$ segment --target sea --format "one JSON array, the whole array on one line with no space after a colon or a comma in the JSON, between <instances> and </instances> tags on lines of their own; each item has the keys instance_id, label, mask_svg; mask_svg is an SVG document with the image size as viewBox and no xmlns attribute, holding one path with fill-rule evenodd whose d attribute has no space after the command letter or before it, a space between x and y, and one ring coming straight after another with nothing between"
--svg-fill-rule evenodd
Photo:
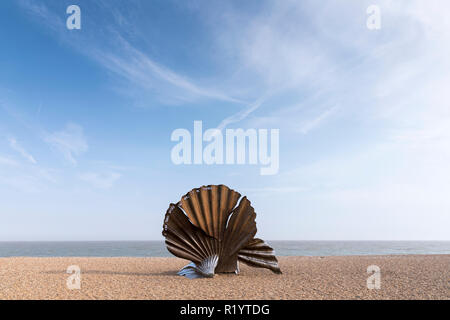
<instances>
[{"instance_id":1,"label":"sea","mask_svg":"<svg viewBox=\"0 0 450 320\"><path fill-rule=\"evenodd\" d=\"M0 257L169 257L173 255L167 251L164 241L76 241L64 242L0 242ZM277 256L334 256L357 255L395 255L418 254L450 254L450 241L285 241L276 240L268 242L275 250Z\"/></svg>"}]
</instances>

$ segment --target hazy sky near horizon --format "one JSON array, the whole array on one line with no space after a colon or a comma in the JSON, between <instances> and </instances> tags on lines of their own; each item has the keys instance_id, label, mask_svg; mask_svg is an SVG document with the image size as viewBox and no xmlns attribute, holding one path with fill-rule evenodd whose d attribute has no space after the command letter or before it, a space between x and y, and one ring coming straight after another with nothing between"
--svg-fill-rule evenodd
<instances>
[{"instance_id":1,"label":"hazy sky near horizon","mask_svg":"<svg viewBox=\"0 0 450 320\"><path fill-rule=\"evenodd\" d=\"M160 240L163 218L170 202L176 202L190 189L207 184L225 184L249 197L257 213L258 236L266 239L307 240L450 240L450 19L450 2L412 0L374 1L171 1L6 0L0 2L0 240ZM262 176L256 165L175 165L171 160L171 133L178 128L193 130L193 120L202 120L204 128L249 128L280 129L280 165L278 175ZM81 30L68 30L66 8L73 3L81 7ZM374 3L381 9L381 30L368 30L366 8Z\"/></svg>"}]
</instances>

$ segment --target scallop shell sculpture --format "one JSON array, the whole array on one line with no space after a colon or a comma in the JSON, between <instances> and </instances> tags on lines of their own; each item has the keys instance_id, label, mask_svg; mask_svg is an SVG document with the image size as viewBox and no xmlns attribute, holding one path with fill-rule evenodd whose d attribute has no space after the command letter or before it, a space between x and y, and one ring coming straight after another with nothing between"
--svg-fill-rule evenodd
<instances>
[{"instance_id":1,"label":"scallop shell sculpture","mask_svg":"<svg viewBox=\"0 0 450 320\"><path fill-rule=\"evenodd\" d=\"M176 256L193 261L180 270L179 274L190 278L213 277L215 273L239 273L239 261L251 266L271 269L274 273L281 274L273 249L262 240L254 237L257 231L255 219L256 214L248 199L237 192L224 185L210 185L193 189L181 198L177 204L171 203L165 215L162 234L166 239L166 244L169 251Z\"/></svg>"}]
</instances>

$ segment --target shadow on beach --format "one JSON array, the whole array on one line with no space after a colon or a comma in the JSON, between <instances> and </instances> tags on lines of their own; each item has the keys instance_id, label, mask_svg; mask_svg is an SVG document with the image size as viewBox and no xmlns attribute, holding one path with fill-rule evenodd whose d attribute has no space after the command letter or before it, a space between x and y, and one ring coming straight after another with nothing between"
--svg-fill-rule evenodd
<instances>
[{"instance_id":1,"label":"shadow on beach","mask_svg":"<svg viewBox=\"0 0 450 320\"><path fill-rule=\"evenodd\" d=\"M92 270L88 270L86 271L82 271L82 274L89 274L110 275L114 275L135 276L178 276L177 271L166 271L150 273L128 272L112 271ZM65 274L63 275L69 274L64 271L58 270L54 270L56 271L45 271L40 273L43 274Z\"/></svg>"}]
</instances>

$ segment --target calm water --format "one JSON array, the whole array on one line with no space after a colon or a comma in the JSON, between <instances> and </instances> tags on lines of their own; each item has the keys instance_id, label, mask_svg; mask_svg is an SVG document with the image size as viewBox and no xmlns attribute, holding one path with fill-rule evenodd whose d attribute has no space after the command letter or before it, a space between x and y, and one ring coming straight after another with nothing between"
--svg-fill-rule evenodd
<instances>
[{"instance_id":1,"label":"calm water","mask_svg":"<svg viewBox=\"0 0 450 320\"><path fill-rule=\"evenodd\" d=\"M114 257L120 256L137 257L165 257L172 256L166 249L163 241L121 241L113 242L109 241L101 242L0 242L0 257L24 256L43 257L79 256ZM450 254L450 241L333 241L269 241L279 256L325 256L348 255L373 255L396 254Z\"/></svg>"}]
</instances>

